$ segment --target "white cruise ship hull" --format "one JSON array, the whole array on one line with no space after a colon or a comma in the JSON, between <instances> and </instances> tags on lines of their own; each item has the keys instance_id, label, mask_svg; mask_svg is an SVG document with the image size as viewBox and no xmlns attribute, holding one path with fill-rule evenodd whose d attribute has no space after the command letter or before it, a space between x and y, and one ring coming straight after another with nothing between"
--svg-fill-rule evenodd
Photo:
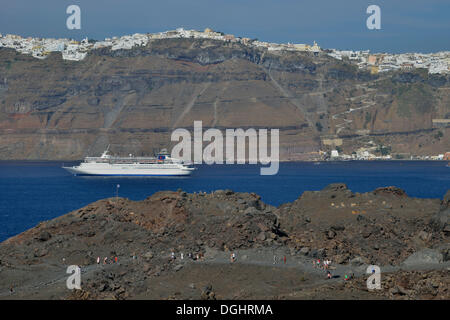
<instances>
[{"instance_id":1,"label":"white cruise ship hull","mask_svg":"<svg viewBox=\"0 0 450 320\"><path fill-rule=\"evenodd\" d=\"M194 168L191 168L176 164L171 165L165 164L147 164L149 165L141 164L120 164L96 163L84 164L84 163L79 166L71 167L62 167L66 170L75 175L102 176L186 176L191 174Z\"/></svg>"}]
</instances>

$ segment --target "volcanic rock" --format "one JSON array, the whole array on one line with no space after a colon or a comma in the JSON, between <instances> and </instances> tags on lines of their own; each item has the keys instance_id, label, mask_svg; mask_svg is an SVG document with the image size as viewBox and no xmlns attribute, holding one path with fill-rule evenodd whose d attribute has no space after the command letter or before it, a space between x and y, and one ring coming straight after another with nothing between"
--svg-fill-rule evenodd
<instances>
[{"instance_id":1,"label":"volcanic rock","mask_svg":"<svg viewBox=\"0 0 450 320\"><path fill-rule=\"evenodd\" d=\"M416 252L407 258L403 263L407 266L423 264L438 264L443 262L443 256L439 251L427 248L420 251Z\"/></svg>"},{"instance_id":2,"label":"volcanic rock","mask_svg":"<svg viewBox=\"0 0 450 320\"><path fill-rule=\"evenodd\" d=\"M433 227L432 218L442 207L440 199L417 199L389 192L352 193L344 184L334 184L320 191L304 193L292 203L283 204L270 213L256 208L268 208L257 195L249 193L218 192L195 194L168 191L158 192L142 201L133 201L122 198L101 200L37 226L5 241L0 244L0 288L8 288L17 277L24 280L18 286L40 288L23 297L49 296L85 299L164 298L214 299L218 297L211 287L220 288L220 298L267 298L267 285L278 292L284 288L295 296L295 282L301 278L314 279L314 274L294 274L299 271L291 266L310 265L310 258L330 259L337 269L356 268L363 264L389 265L396 269L403 265L414 270L422 265L440 269L449 258L448 236ZM431 280L419 278L421 273L397 271L386 277L386 289L383 298L416 297L430 296L439 298L448 297L444 273L437 270L425 273ZM54 281L65 276L66 265L78 265L82 267L84 293L55 293ZM273 263L272 256L289 255L288 268L276 269L277 280L284 284L275 287L265 281L273 276L273 268L281 265ZM233 286L242 281L251 281L253 288L260 288L265 294L253 296L250 290L241 290ZM352 285L360 279L345 284L342 293L367 291L363 282L360 287ZM209 282L211 286L201 291L186 291L190 284L182 279L195 279L199 287ZM421 282L415 287L397 274L407 275ZM239 252L241 259L236 263L229 263L230 252ZM326 290L319 282L317 298L324 297ZM239 279L218 285L214 282L228 277ZM402 286L407 294L398 294L394 286ZM307 280L309 287L304 289L310 294L316 291ZM388 211L384 209L383 202L391 204L393 208ZM245 211L240 209L244 203L253 210ZM147 288L156 286L158 290L150 293ZM25 276L33 271L33 278ZM309 224L304 220L311 216ZM8 293L0 290L0 296ZM170 258L173 251L175 259Z\"/></svg>"}]
</instances>

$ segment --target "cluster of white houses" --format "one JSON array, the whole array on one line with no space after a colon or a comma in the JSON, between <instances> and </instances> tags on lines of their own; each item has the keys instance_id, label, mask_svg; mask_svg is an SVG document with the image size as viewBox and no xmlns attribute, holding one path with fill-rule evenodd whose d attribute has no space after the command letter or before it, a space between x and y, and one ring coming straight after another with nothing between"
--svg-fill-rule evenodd
<instances>
[{"instance_id":1,"label":"cluster of white houses","mask_svg":"<svg viewBox=\"0 0 450 320\"><path fill-rule=\"evenodd\" d=\"M10 35L2 36L0 33L0 47L12 48L24 54L29 54L36 58L43 59L52 52L61 52L63 60L82 61L87 55L90 50L96 49L104 47L109 47L113 50L124 49L130 49L136 46L141 46L146 45L149 39L148 35L140 34L136 34L129 36L107 38L103 41L90 41L86 38L81 41L77 41L69 39L35 38L30 37L26 38L16 35Z\"/></svg>"},{"instance_id":2,"label":"cluster of white houses","mask_svg":"<svg viewBox=\"0 0 450 320\"><path fill-rule=\"evenodd\" d=\"M175 30L162 32L154 34L136 34L119 37L106 38L104 41L90 41L86 39L78 41L67 39L53 39L49 38L45 39L28 37L26 38L16 35L10 35L2 36L0 33L0 47L12 48L24 54L29 54L37 58L44 59L50 52L61 52L63 59L68 60L80 61L84 59L90 50L109 47L111 50L130 49L136 46L145 46L149 40L156 39L185 38L210 39L233 42L238 42L250 46L264 47L270 50L280 50L309 51L315 53L322 51L315 41L313 45L301 44L281 44L264 42L248 38L235 37L234 35L216 32L208 28L203 31L191 30L186 30L181 27Z\"/></svg>"},{"instance_id":3,"label":"cluster of white houses","mask_svg":"<svg viewBox=\"0 0 450 320\"><path fill-rule=\"evenodd\" d=\"M313 45L303 44L282 44L259 41L255 39L241 37L214 31L208 28L203 31L179 29L152 34L137 34L108 38L102 41L90 41L86 39L79 41L68 39L60 39L23 37L9 34L4 36L0 35L0 47L12 48L24 54L29 54L36 58L43 59L51 52L61 52L63 59L77 61L83 60L90 50L101 48L111 48L111 50L130 49L136 46L145 46L151 39L190 38L211 39L230 42L238 42L248 46L260 47L265 48L269 51L291 51L310 52L317 54L323 50L314 41ZM383 72L400 69L425 68L431 73L447 73L450 69L450 52L441 52L429 54L412 53L408 54L372 54L368 51L343 51L331 49L325 51L329 55L340 60L347 58L361 69L368 69L373 73Z\"/></svg>"},{"instance_id":4,"label":"cluster of white houses","mask_svg":"<svg viewBox=\"0 0 450 320\"><path fill-rule=\"evenodd\" d=\"M371 54L369 50L363 51L340 50L332 49L328 51L328 55L340 60L345 58L354 63L357 64L360 69L367 69L374 73L384 72L398 70L408 70L416 68L422 68L427 69L429 73L450 73L450 51L424 54L422 53L409 53L393 54L385 53Z\"/></svg>"},{"instance_id":5,"label":"cluster of white houses","mask_svg":"<svg viewBox=\"0 0 450 320\"><path fill-rule=\"evenodd\" d=\"M450 158L450 153L448 152L444 154L432 155L422 155L401 154L395 154L394 158L391 154L383 155L376 155L371 152L375 151L375 148L363 148L356 149L351 155L340 153L335 149L330 152L328 159L333 160L390 160L394 159L415 160L434 160L439 161L443 160L448 161Z\"/></svg>"}]
</instances>

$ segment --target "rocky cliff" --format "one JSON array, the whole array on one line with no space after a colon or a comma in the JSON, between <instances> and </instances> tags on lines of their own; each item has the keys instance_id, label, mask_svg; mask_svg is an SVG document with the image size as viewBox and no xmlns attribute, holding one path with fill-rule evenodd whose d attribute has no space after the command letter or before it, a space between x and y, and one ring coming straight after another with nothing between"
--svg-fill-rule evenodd
<instances>
[{"instance_id":1,"label":"rocky cliff","mask_svg":"<svg viewBox=\"0 0 450 320\"><path fill-rule=\"evenodd\" d=\"M449 282L450 252L448 223L442 221L442 228L435 228L435 215L441 212L449 194L443 200L410 198L399 188L387 187L364 193L353 193L344 183L330 185L321 191L305 192L296 200L276 208L266 204L255 193L239 193L228 190L190 194L180 190L159 192L141 201L118 198L104 199L49 221L45 221L33 228L0 243L0 299L143 299L406 299L450 299ZM382 290L369 291L366 286L366 268L374 263L382 269ZM77 265L82 267L81 290L70 291L65 287L67 265ZM333 261L330 269L334 277L328 281L325 270L313 266L317 259ZM236 253L237 261L232 263L229 256ZM354 278L346 282L344 276L353 274Z\"/></svg>"},{"instance_id":2,"label":"rocky cliff","mask_svg":"<svg viewBox=\"0 0 450 320\"><path fill-rule=\"evenodd\" d=\"M86 155L97 155L110 143L112 152L124 154L150 155L157 149L171 146L170 135L174 128L192 128L194 120L202 120L204 128L280 128L281 159L313 159L319 150L328 150L338 144L348 154L362 146L377 145L389 146L394 153L434 154L446 152L450 144L448 127L433 127L432 119L450 118L450 77L415 71L375 75L359 70L348 62L336 60L323 54L316 56L306 53L283 52L277 53L233 43L202 39L166 39L150 41L145 47L113 51L106 49L93 51L81 62L64 61L59 54L51 54L46 60L39 60L4 48L0 49L0 159L79 159Z\"/></svg>"}]
</instances>

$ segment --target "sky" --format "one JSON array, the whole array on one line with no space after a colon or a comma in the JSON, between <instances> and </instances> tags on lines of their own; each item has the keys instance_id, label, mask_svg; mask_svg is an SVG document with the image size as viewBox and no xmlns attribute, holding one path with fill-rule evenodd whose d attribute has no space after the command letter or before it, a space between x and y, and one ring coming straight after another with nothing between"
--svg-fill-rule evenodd
<instances>
[{"instance_id":1,"label":"sky","mask_svg":"<svg viewBox=\"0 0 450 320\"><path fill-rule=\"evenodd\" d=\"M312 44L314 40L323 48L334 48L342 50L370 50L374 52L423 52L450 51L450 0L257 0L165 0L161 1L147 0L0 0L0 33L25 36L81 39L86 37L99 40L109 37L137 33L153 33L179 28L202 30L208 27L214 30L243 37L256 38L262 41L282 43L303 43ZM81 10L81 30L69 30L66 25L66 21L69 16L65 11L69 5L78 5ZM381 10L381 30L369 30L366 25L366 21L369 16L366 12L368 5L378 5Z\"/></svg>"}]
</instances>

